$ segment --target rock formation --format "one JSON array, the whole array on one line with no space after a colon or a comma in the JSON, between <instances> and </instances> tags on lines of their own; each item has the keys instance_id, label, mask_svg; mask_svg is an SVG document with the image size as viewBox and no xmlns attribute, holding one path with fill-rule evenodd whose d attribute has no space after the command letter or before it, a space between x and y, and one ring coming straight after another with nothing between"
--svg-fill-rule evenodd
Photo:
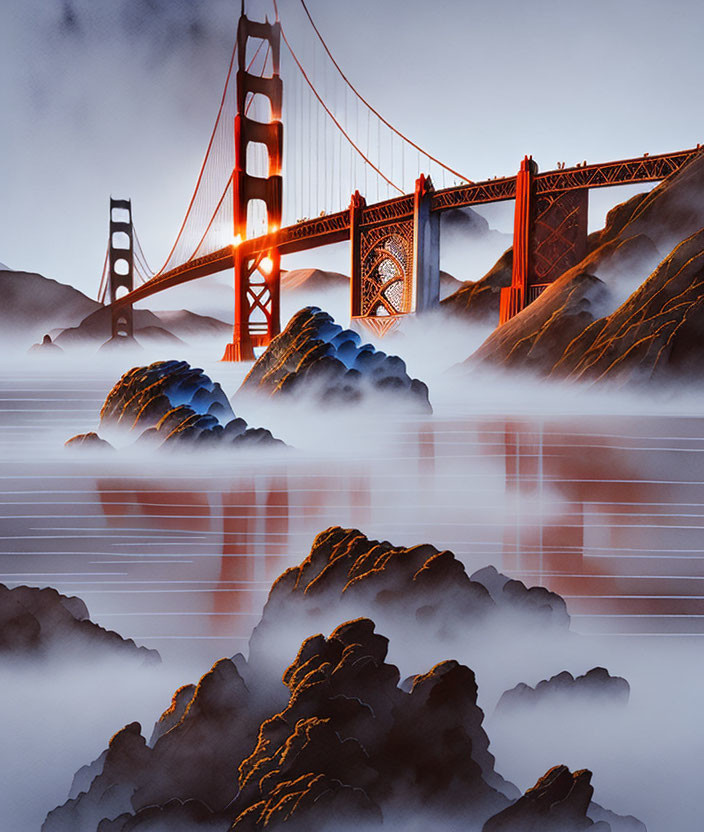
<instances>
[{"instance_id":1,"label":"rock formation","mask_svg":"<svg viewBox=\"0 0 704 832\"><path fill-rule=\"evenodd\" d=\"M85 450L114 450L111 444L103 439L95 432L90 432L82 434L78 434L67 440L64 444L66 448Z\"/></svg>"},{"instance_id":2,"label":"rock formation","mask_svg":"<svg viewBox=\"0 0 704 832\"><path fill-rule=\"evenodd\" d=\"M139 441L157 446L178 444L187 447L196 444L200 448L211 446L224 447L267 446L284 445L263 428L249 428L244 420L235 416L226 396L217 382L213 382L201 369L191 367L186 361L160 361L145 367L136 367L124 374L108 394L100 414L100 429L109 434L127 433L138 437ZM68 440L66 444L95 447L100 438L95 434L82 434Z\"/></svg>"},{"instance_id":3,"label":"rock formation","mask_svg":"<svg viewBox=\"0 0 704 832\"><path fill-rule=\"evenodd\" d=\"M409 694L398 688L398 669L386 663L387 640L374 632L374 624L366 618L340 625L327 640L321 635L307 639L283 676L291 695L286 709L262 724L254 752L240 765L240 793L234 806L238 813L232 832L252 832L285 822L285 829L334 829L345 823L377 825L381 819L401 822L422 811L454 820L479 823L509 802L504 791L514 792L494 771L487 738L481 726L482 714L476 704L476 686L471 670L449 661L416 678Z\"/></svg>"},{"instance_id":4,"label":"rock formation","mask_svg":"<svg viewBox=\"0 0 704 832\"><path fill-rule=\"evenodd\" d=\"M524 796L496 772L477 698L477 683L472 670L453 659L444 660L400 684L399 670L387 661L389 640L380 634L369 613L396 624L396 631L444 643L458 630L466 639L484 621L516 616L522 627L564 627L569 622L561 598L540 588L537 593L489 568L469 577L454 555L424 545L407 549L367 539L361 532L333 527L317 537L309 556L296 568L286 571L272 588L263 616L250 641L249 658L222 659L196 684L179 688L146 742L137 723L126 726L97 760L77 773L68 802L49 813L41 832L190 832L202 829L214 832L306 832L311 829L333 832L346 828L405 828L425 816L439 829L466 828L522 832L524 819L569 824L561 832L592 827L591 816L603 818L599 832L643 832L638 827L618 826L619 818L591 803L590 773L560 774L554 769ZM342 624L351 608L368 611ZM304 629L305 635L290 649L291 641Z\"/></svg>"},{"instance_id":5,"label":"rock formation","mask_svg":"<svg viewBox=\"0 0 704 832\"><path fill-rule=\"evenodd\" d=\"M427 387L423 382L409 377L402 359L377 350L369 344L361 344L360 335L350 330L344 330L326 313L315 307L306 307L295 315L281 334L277 336L253 366L237 394L264 394L270 396L303 396L312 403L320 405L343 406L361 403L375 396L385 404L418 412L431 412Z\"/></svg>"},{"instance_id":6,"label":"rock formation","mask_svg":"<svg viewBox=\"0 0 704 832\"><path fill-rule=\"evenodd\" d=\"M484 823L483 832L580 832L587 829L593 832L610 832L611 826L602 822L595 824L587 814L593 791L591 784L591 771L582 770L571 773L566 766L560 765L552 768L530 789L513 804Z\"/></svg>"},{"instance_id":7,"label":"rock formation","mask_svg":"<svg viewBox=\"0 0 704 832\"><path fill-rule=\"evenodd\" d=\"M542 680L534 688L522 683L503 693L496 707L497 713L507 713L522 708L545 704L554 704L562 702L573 704L585 703L602 705L627 705L630 693L630 686L624 678L610 675L606 668L596 667L575 678L571 673L564 671L546 680Z\"/></svg>"},{"instance_id":8,"label":"rock formation","mask_svg":"<svg viewBox=\"0 0 704 832\"><path fill-rule=\"evenodd\" d=\"M395 644L433 645L453 639L465 639L493 627L517 627L522 632L539 631L543 626L565 632L570 623L564 602L559 596L543 588L527 588L519 581L510 580L494 570L483 570L469 577L460 561L449 551L440 551L428 544L407 548L369 539L359 530L333 527L317 535L307 558L298 566L285 571L273 585L261 619L251 635L250 649L260 657L278 656L284 643L290 652L314 629L333 629L340 619L365 616L373 619Z\"/></svg>"},{"instance_id":9,"label":"rock formation","mask_svg":"<svg viewBox=\"0 0 704 832\"><path fill-rule=\"evenodd\" d=\"M160 662L160 657L156 651L135 645L134 640L122 638L118 633L104 629L90 620L88 609L79 597L62 595L52 588L37 588L25 586L10 588L0 583L0 653L7 657L53 659L64 660L70 658L98 658L116 654L135 658L144 663Z\"/></svg>"}]
</instances>

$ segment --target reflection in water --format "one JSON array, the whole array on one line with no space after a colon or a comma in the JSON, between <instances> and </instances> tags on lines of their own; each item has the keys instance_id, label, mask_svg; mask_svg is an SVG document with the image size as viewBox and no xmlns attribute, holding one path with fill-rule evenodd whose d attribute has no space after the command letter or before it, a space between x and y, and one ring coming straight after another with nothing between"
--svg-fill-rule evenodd
<instances>
[{"instance_id":1,"label":"reflection in water","mask_svg":"<svg viewBox=\"0 0 704 832\"><path fill-rule=\"evenodd\" d=\"M562 426L514 421L506 422L505 453L508 518L504 538L504 565L516 577L551 588L565 597L578 629L602 632L703 633L704 606L699 583L704 577L701 536L704 521L702 440L699 421L663 419L631 420L620 433L621 419L604 420L611 432L581 432L578 425Z\"/></svg>"},{"instance_id":2,"label":"reflection in water","mask_svg":"<svg viewBox=\"0 0 704 832\"><path fill-rule=\"evenodd\" d=\"M551 418L464 416L453 418L392 419L377 413L372 427L347 421L339 439L319 449L316 436L290 442L302 450L257 459L213 460L194 455L154 461L119 455L100 460L63 453L62 439L92 424L108 382L88 375L63 386L49 376L32 380L30 392L24 379L0 383L0 493L0 582L55 586L62 592L84 596L95 620L171 655L194 654L204 661L244 647L274 577L306 556L316 533L331 525L356 526L369 535L406 546L426 541L454 551L472 571L489 563L530 584L542 584L565 596L577 631L704 634L702 520L704 516L704 435L702 419L605 416Z\"/></svg>"}]
</instances>

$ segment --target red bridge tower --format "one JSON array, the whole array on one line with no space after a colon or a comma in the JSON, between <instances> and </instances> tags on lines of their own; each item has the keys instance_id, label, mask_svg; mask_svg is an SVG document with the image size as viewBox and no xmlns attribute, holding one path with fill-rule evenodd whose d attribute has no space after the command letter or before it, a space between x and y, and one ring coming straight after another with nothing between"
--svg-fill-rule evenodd
<instances>
[{"instance_id":1,"label":"red bridge tower","mask_svg":"<svg viewBox=\"0 0 704 832\"><path fill-rule=\"evenodd\" d=\"M235 119L235 164L233 174L233 242L235 298L235 313L233 341L226 346L223 361L245 361L254 359L254 347L265 346L280 332L280 252L274 245L268 250L252 256L243 255L241 245L247 238L247 208L251 200L263 200L267 213L267 234L273 234L281 228L282 208L282 186L283 126L281 121L282 103L282 82L280 76L280 23L251 21L246 17L243 0L238 30L237 113ZM268 77L251 74L247 68L247 48L250 41L267 42L271 53L272 74ZM251 142L266 146L268 154L268 176L262 178L247 171L247 149ZM246 113L251 97L264 95L270 102L270 121L262 122L249 118Z\"/></svg>"}]
</instances>

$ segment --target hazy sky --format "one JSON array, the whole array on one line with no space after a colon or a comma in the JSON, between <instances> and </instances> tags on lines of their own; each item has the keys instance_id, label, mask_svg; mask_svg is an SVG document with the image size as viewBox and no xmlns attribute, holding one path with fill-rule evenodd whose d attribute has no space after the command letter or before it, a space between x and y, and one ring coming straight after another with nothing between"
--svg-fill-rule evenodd
<instances>
[{"instance_id":1,"label":"hazy sky","mask_svg":"<svg viewBox=\"0 0 704 832\"><path fill-rule=\"evenodd\" d=\"M704 5L694 0L535 0L307 0L336 57L355 84L385 116L431 152L476 179L514 173L524 153L531 153L545 170L559 161L603 160L691 147L704 138L704 113L700 105L704 68L701 57ZM107 241L108 195L132 197L141 240L153 265L163 261L182 218L211 129L234 36L240 0L8 0L0 8L0 261L16 269L35 270L95 294ZM299 0L280 0L283 21L304 52ZM270 0L249 0L250 17L271 9ZM620 196L612 192L593 201L595 215ZM310 253L311 266L321 258Z\"/></svg>"}]
</instances>

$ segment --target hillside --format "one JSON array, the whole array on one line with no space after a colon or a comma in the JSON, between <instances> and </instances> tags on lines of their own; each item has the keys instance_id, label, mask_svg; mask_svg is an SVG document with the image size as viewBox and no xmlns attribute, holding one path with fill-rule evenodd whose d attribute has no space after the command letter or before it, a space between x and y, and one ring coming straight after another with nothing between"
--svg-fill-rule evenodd
<instances>
[{"instance_id":1,"label":"hillside","mask_svg":"<svg viewBox=\"0 0 704 832\"><path fill-rule=\"evenodd\" d=\"M704 199L704 154L646 194L640 194L610 211L604 229L589 236L589 252L583 261L565 273L518 315L494 331L464 365L468 369L486 365L531 371L539 375L583 380L614 379L626 381L700 374L701 333L704 329Z\"/></svg>"},{"instance_id":2,"label":"hillside","mask_svg":"<svg viewBox=\"0 0 704 832\"><path fill-rule=\"evenodd\" d=\"M0 307L0 335L3 339L19 341L28 346L34 341L40 340L44 334L58 327L70 327L78 324L89 315L100 308L100 304L73 287L45 277L40 274L2 269L0 273L0 291L3 301Z\"/></svg>"}]
</instances>

